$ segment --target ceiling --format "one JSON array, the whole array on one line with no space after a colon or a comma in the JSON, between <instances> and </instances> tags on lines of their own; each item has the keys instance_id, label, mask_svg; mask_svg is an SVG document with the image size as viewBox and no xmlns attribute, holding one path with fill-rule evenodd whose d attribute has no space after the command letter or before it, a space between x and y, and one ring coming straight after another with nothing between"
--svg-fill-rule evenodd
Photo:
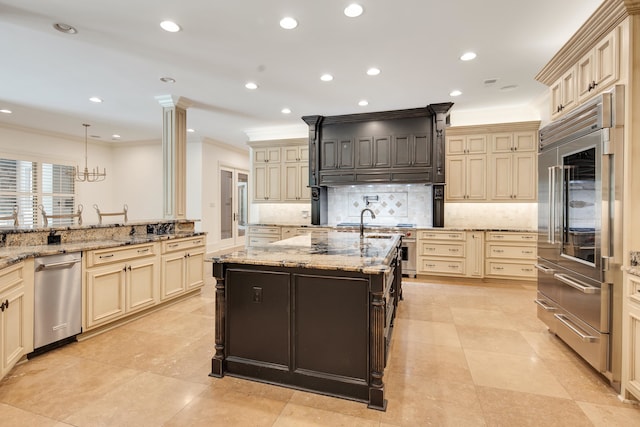
<instances>
[{"instance_id":1,"label":"ceiling","mask_svg":"<svg viewBox=\"0 0 640 427\"><path fill-rule=\"evenodd\" d=\"M159 140L162 134L162 109L156 97L166 95L184 98L193 104L187 111L187 126L195 131L192 135L244 147L251 129L304 129L303 115L334 115L422 107L431 103L454 102L454 112L525 105L540 97L547 89L533 78L599 5L601 0L544 0L530 1L498 0L401 0L397 1L357 0L365 9L359 18L348 18L342 13L349 0L120 0L98 1L76 0L0 0L0 109L10 109L13 114L0 114L0 123L80 137L84 135L83 123L91 123L90 133L104 141L114 141L111 134L119 134L121 142ZM294 30L283 30L278 23L286 15L295 17L300 24ZM183 28L177 33L164 32L158 24L170 18ZM79 31L72 35L55 31L53 23L73 25ZM458 57L467 50L477 52L477 59L464 63ZM365 71L374 65L382 71L377 77L368 76ZM335 80L323 83L319 75L330 72ZM258 83L258 90L248 90L244 86L249 80ZM92 95L104 99L99 105L88 101ZM173 77L176 83L161 83L160 77ZM464 92L455 98L448 95L454 88ZM369 100L368 107L357 106L361 99ZM293 111L288 116L280 112L286 106ZM489 79L498 79L493 85L484 83Z\"/></svg>"}]
</instances>

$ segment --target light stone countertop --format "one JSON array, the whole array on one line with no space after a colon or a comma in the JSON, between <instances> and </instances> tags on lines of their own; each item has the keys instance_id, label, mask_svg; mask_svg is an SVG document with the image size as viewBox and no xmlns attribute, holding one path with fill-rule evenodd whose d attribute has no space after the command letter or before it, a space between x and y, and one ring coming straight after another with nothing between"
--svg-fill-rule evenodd
<instances>
[{"instance_id":1,"label":"light stone countertop","mask_svg":"<svg viewBox=\"0 0 640 427\"><path fill-rule=\"evenodd\" d=\"M422 230L445 231L478 231L501 232L525 232L529 233L538 231L537 229L517 228L483 227L436 227L420 225L416 225L415 227L418 231ZM288 227L307 228L311 230L315 228L327 228L343 230L358 229L358 226L341 226L325 224L326 225L300 224L266 223L252 223L248 226ZM374 231L378 228L397 228L395 224L385 224L365 223L365 228Z\"/></svg>"},{"instance_id":2,"label":"light stone countertop","mask_svg":"<svg viewBox=\"0 0 640 427\"><path fill-rule=\"evenodd\" d=\"M358 232L310 231L310 233L258 246L251 246L241 250L208 258L207 261L218 263L229 263L329 270L353 271L368 274L376 274L385 273L391 270L390 266L395 255L394 249L398 244L401 235L388 233L365 233L365 237L361 239Z\"/></svg>"},{"instance_id":3,"label":"light stone countertop","mask_svg":"<svg viewBox=\"0 0 640 427\"><path fill-rule=\"evenodd\" d=\"M123 246L131 245L196 236L205 235L205 233L192 231L160 235L151 234L117 238L86 241L44 245L33 245L2 247L0 249L0 268L4 268L28 258L99 249L112 248Z\"/></svg>"}]
</instances>

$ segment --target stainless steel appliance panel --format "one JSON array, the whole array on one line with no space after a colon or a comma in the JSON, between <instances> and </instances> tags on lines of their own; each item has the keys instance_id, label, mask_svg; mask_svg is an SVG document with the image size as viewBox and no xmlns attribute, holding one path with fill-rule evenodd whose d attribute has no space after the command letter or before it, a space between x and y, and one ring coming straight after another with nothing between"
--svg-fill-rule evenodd
<instances>
[{"instance_id":1,"label":"stainless steel appliance panel","mask_svg":"<svg viewBox=\"0 0 640 427\"><path fill-rule=\"evenodd\" d=\"M557 148L553 148L546 151L540 152L538 156L538 237L538 257L556 263L559 261L559 257L561 244L560 229L560 223L559 219L561 214L560 205L556 200L561 194L558 160L558 153Z\"/></svg>"},{"instance_id":2,"label":"stainless steel appliance panel","mask_svg":"<svg viewBox=\"0 0 640 427\"><path fill-rule=\"evenodd\" d=\"M417 260L416 255L416 242L415 238L407 237L403 237L402 244L402 274L411 277L415 278L417 273L416 268L416 264Z\"/></svg>"},{"instance_id":3,"label":"stainless steel appliance panel","mask_svg":"<svg viewBox=\"0 0 640 427\"><path fill-rule=\"evenodd\" d=\"M559 337L566 343L590 364L600 372L608 371L609 361L609 335L598 331L592 328L577 317L566 311L560 309L553 315L557 320L555 333Z\"/></svg>"},{"instance_id":4,"label":"stainless steel appliance panel","mask_svg":"<svg viewBox=\"0 0 640 427\"><path fill-rule=\"evenodd\" d=\"M81 333L81 253L71 253L35 258L34 297L34 348L38 349L45 346Z\"/></svg>"}]
</instances>

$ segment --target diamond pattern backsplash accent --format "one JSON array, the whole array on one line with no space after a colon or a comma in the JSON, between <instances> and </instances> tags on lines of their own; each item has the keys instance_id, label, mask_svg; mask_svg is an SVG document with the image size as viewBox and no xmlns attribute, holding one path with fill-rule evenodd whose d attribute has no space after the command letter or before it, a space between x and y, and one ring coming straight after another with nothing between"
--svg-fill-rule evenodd
<instances>
[{"instance_id":1,"label":"diamond pattern backsplash accent","mask_svg":"<svg viewBox=\"0 0 640 427\"><path fill-rule=\"evenodd\" d=\"M368 207L375 212L377 218L372 220L365 213L365 221L372 224L393 225L400 223L413 223L422 226L432 226L432 187L423 185L384 184L382 185L351 186L345 187L329 187L328 192L328 223L333 225L342 222L359 222L361 209ZM366 203L366 196L369 196L369 204Z\"/></svg>"}]
</instances>

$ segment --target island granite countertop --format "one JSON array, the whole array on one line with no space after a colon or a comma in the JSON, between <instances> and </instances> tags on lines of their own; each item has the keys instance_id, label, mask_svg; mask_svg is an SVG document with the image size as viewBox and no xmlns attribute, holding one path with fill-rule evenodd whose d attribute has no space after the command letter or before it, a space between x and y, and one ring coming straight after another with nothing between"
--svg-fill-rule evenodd
<instances>
[{"instance_id":1,"label":"island granite countertop","mask_svg":"<svg viewBox=\"0 0 640 427\"><path fill-rule=\"evenodd\" d=\"M209 262L307 268L330 270L355 271L367 274L378 274L390 271L390 266L395 255L394 250L397 246L401 235L388 233L365 233L364 238L360 238L359 233L315 230L307 234L267 244L247 247L242 250L207 258Z\"/></svg>"}]
</instances>

